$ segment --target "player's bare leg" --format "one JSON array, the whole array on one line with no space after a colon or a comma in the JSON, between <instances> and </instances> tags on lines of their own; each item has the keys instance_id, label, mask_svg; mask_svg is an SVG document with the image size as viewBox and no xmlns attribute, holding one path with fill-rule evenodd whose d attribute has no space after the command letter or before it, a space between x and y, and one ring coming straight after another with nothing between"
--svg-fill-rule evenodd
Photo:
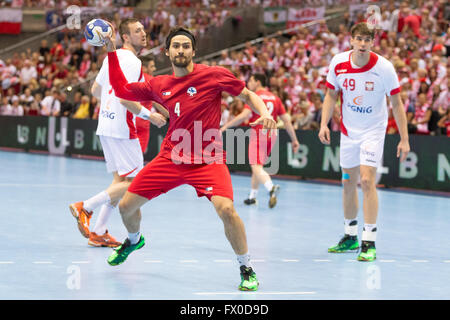
<instances>
[{"instance_id":1,"label":"player's bare leg","mask_svg":"<svg viewBox=\"0 0 450 320\"><path fill-rule=\"evenodd\" d=\"M377 229L376 224L378 213L378 197L376 187L376 172L377 168L375 167L361 165L360 169L361 179L361 186L363 193L364 227L362 237L361 253L358 257L358 260L363 261L372 261L376 259L376 252L375 248L376 234Z\"/></svg>"},{"instance_id":2,"label":"player's bare leg","mask_svg":"<svg viewBox=\"0 0 450 320\"><path fill-rule=\"evenodd\" d=\"M224 225L225 234L233 249L237 257L238 262L240 263L241 279L241 283L238 289L245 291L253 291L258 289L259 283L253 270L250 263L245 228L244 223L237 213L232 200L228 198L219 196L214 196L210 199L216 210Z\"/></svg>"},{"instance_id":3,"label":"player's bare leg","mask_svg":"<svg viewBox=\"0 0 450 320\"><path fill-rule=\"evenodd\" d=\"M358 207L358 192L357 188L360 168L358 166L353 168L342 168L343 199L344 223L344 236L338 243L338 244L329 248L327 252L336 253L340 253L356 251L359 249L359 243L357 238L358 228L357 221Z\"/></svg>"},{"instance_id":4,"label":"player's bare leg","mask_svg":"<svg viewBox=\"0 0 450 320\"><path fill-rule=\"evenodd\" d=\"M269 201L269 207L272 208L276 205L278 192L279 190L279 185L274 185L270 176L264 169L262 165L256 164L251 165L252 175L252 189L248 199L243 202L247 204L252 204L256 203L256 197L257 191L260 183L264 186L269 193L270 198ZM253 202L252 199L255 199Z\"/></svg>"},{"instance_id":5,"label":"player's bare leg","mask_svg":"<svg viewBox=\"0 0 450 320\"><path fill-rule=\"evenodd\" d=\"M114 210L122 196L124 195L133 178L121 177L117 172L113 172L113 180L108 188L88 199L80 202L74 203L69 206L72 215L76 218L78 227L82 235L89 239L89 244L95 246L110 246L114 247L120 244L114 238L110 236L106 229L106 224L112 211ZM101 207L93 232L90 232L89 227L91 218L94 210L99 207Z\"/></svg>"},{"instance_id":6,"label":"player's bare leg","mask_svg":"<svg viewBox=\"0 0 450 320\"><path fill-rule=\"evenodd\" d=\"M123 263L127 258L130 253L141 248L145 245L145 238L140 234L141 211L140 209L149 199L127 191L119 203L119 210L124 224L128 232L128 236L124 243L111 254L108 259L108 263L113 266Z\"/></svg>"}]
</instances>

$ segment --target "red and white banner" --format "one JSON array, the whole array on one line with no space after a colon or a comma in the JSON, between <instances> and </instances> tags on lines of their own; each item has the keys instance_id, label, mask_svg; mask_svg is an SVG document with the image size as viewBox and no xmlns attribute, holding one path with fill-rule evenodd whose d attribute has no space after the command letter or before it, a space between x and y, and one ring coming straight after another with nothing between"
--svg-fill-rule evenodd
<instances>
[{"instance_id":1,"label":"red and white banner","mask_svg":"<svg viewBox=\"0 0 450 320\"><path fill-rule=\"evenodd\" d=\"M321 7L313 8L303 8L299 9L293 8L289 8L288 12L288 16L287 27L288 29L304 23L306 23L315 20L324 18L325 12L325 6Z\"/></svg>"},{"instance_id":2,"label":"red and white banner","mask_svg":"<svg viewBox=\"0 0 450 320\"><path fill-rule=\"evenodd\" d=\"M0 8L0 34L20 34L21 30L21 26L23 17L22 9L4 8Z\"/></svg>"}]
</instances>

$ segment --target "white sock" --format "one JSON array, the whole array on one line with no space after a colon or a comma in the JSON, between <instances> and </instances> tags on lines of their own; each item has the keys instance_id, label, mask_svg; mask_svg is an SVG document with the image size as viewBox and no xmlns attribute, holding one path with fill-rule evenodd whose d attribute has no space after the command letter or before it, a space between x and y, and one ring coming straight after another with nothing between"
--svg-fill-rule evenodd
<instances>
[{"instance_id":1,"label":"white sock","mask_svg":"<svg viewBox=\"0 0 450 320\"><path fill-rule=\"evenodd\" d=\"M131 244L133 245L137 243L140 239L141 234L139 230L137 233L128 233L128 239L129 239Z\"/></svg>"},{"instance_id":2,"label":"white sock","mask_svg":"<svg viewBox=\"0 0 450 320\"><path fill-rule=\"evenodd\" d=\"M251 189L249 196L249 199L255 199L257 195L258 191L258 189Z\"/></svg>"},{"instance_id":3,"label":"white sock","mask_svg":"<svg viewBox=\"0 0 450 320\"><path fill-rule=\"evenodd\" d=\"M103 235L106 231L107 230L106 225L109 218L112 212L114 211L115 207L110 204L111 203L106 203L101 206L100 211L93 230L97 235Z\"/></svg>"},{"instance_id":4,"label":"white sock","mask_svg":"<svg viewBox=\"0 0 450 320\"><path fill-rule=\"evenodd\" d=\"M358 233L358 229L357 220L355 219L344 219L345 229L345 234L347 234L351 236L356 236Z\"/></svg>"},{"instance_id":5,"label":"white sock","mask_svg":"<svg viewBox=\"0 0 450 320\"><path fill-rule=\"evenodd\" d=\"M83 208L90 212L94 210L101 205L106 204L104 203L110 202L111 199L106 191L103 191L83 202Z\"/></svg>"},{"instance_id":6,"label":"white sock","mask_svg":"<svg viewBox=\"0 0 450 320\"><path fill-rule=\"evenodd\" d=\"M264 185L264 186L269 193L272 190L273 186L273 184L271 180L269 180L265 182Z\"/></svg>"},{"instance_id":7,"label":"white sock","mask_svg":"<svg viewBox=\"0 0 450 320\"><path fill-rule=\"evenodd\" d=\"M368 241L375 242L376 240L377 231L376 224L364 224L364 227L362 235L362 241Z\"/></svg>"},{"instance_id":8,"label":"white sock","mask_svg":"<svg viewBox=\"0 0 450 320\"><path fill-rule=\"evenodd\" d=\"M241 267L242 266L251 267L250 261L250 257L248 253L247 254L241 255L237 255L237 259Z\"/></svg>"}]
</instances>

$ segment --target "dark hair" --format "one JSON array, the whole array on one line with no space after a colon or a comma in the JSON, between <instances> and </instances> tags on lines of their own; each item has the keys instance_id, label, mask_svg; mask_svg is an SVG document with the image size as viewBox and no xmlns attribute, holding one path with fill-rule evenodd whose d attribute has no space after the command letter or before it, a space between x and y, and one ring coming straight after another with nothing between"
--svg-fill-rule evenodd
<instances>
[{"instance_id":1,"label":"dark hair","mask_svg":"<svg viewBox=\"0 0 450 320\"><path fill-rule=\"evenodd\" d=\"M168 50L170 46L171 40L174 36L179 35L183 35L189 38L191 41L192 47L194 51L196 48L196 39L192 32L187 29L183 27L176 27L172 29L171 29L167 37L166 36L165 46L166 50Z\"/></svg>"},{"instance_id":2,"label":"dark hair","mask_svg":"<svg viewBox=\"0 0 450 320\"><path fill-rule=\"evenodd\" d=\"M353 38L358 34L365 36L370 36L371 39L374 39L375 35L375 32L373 28L369 28L367 24L368 23L362 22L361 23L355 24L350 30L352 38Z\"/></svg>"},{"instance_id":3,"label":"dark hair","mask_svg":"<svg viewBox=\"0 0 450 320\"><path fill-rule=\"evenodd\" d=\"M133 23L140 22L138 19L134 18L129 18L122 20L119 26L119 34L122 40L123 41L124 41L123 36L125 34L130 34L130 32L129 25Z\"/></svg>"},{"instance_id":4,"label":"dark hair","mask_svg":"<svg viewBox=\"0 0 450 320\"><path fill-rule=\"evenodd\" d=\"M264 88L267 84L267 77L263 74L259 73L255 73L250 76L251 77L253 77L255 81L259 81Z\"/></svg>"}]
</instances>

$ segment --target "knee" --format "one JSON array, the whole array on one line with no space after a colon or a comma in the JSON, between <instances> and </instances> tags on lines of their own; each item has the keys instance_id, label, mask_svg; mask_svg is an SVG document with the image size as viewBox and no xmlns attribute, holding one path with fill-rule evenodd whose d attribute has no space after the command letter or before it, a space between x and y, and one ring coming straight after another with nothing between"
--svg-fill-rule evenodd
<instances>
[{"instance_id":1,"label":"knee","mask_svg":"<svg viewBox=\"0 0 450 320\"><path fill-rule=\"evenodd\" d=\"M118 208L119 206L119 211L122 216L131 214L133 211L132 206L130 202L122 199L119 203Z\"/></svg>"},{"instance_id":2,"label":"knee","mask_svg":"<svg viewBox=\"0 0 450 320\"><path fill-rule=\"evenodd\" d=\"M361 187L363 191L364 192L368 192L375 188L375 184L374 180L364 176L362 177L361 178Z\"/></svg>"},{"instance_id":3,"label":"knee","mask_svg":"<svg viewBox=\"0 0 450 320\"><path fill-rule=\"evenodd\" d=\"M220 205L217 207L217 211L222 220L227 221L231 220L237 215L235 211L234 207L232 203L227 203L225 204Z\"/></svg>"},{"instance_id":4,"label":"knee","mask_svg":"<svg viewBox=\"0 0 450 320\"><path fill-rule=\"evenodd\" d=\"M357 185L356 182L351 179L347 179L349 178L345 179L342 179L342 183L344 191L345 192L353 192L355 190Z\"/></svg>"}]
</instances>

